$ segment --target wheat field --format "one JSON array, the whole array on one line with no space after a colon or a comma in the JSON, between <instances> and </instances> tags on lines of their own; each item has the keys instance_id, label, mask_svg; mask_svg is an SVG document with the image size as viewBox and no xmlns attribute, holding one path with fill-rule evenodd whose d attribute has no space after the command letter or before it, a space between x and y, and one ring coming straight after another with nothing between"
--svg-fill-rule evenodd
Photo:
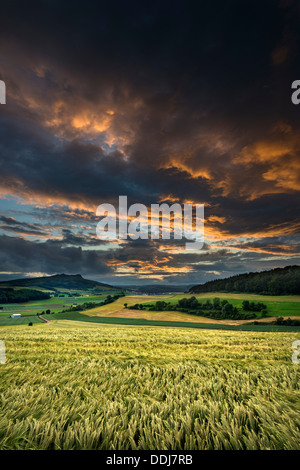
<instances>
[{"instance_id":1,"label":"wheat field","mask_svg":"<svg viewBox=\"0 0 300 470\"><path fill-rule=\"evenodd\" d=\"M0 366L0 449L107 449L112 450L129 449L152 450L261 449L300 449L299 429L300 425L299 366L291 361L291 343L300 337L295 333L264 333L182 329L175 328L119 327L62 321L53 322L49 324L0 328L0 339L6 343L7 363Z\"/></svg>"}]
</instances>

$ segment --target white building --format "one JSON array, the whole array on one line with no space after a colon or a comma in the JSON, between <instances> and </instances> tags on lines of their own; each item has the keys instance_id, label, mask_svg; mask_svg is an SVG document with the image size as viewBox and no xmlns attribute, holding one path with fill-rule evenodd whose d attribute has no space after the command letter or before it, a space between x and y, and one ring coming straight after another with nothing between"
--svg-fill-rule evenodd
<instances>
[{"instance_id":1,"label":"white building","mask_svg":"<svg viewBox=\"0 0 300 470\"><path fill-rule=\"evenodd\" d=\"M21 314L13 314L9 316L11 317L9 318L18 318L22 316Z\"/></svg>"}]
</instances>

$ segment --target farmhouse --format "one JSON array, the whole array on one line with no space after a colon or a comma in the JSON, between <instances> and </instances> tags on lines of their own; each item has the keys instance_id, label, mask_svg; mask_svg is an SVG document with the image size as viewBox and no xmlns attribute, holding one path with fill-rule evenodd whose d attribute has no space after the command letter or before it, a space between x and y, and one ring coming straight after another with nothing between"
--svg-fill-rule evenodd
<instances>
[{"instance_id":1,"label":"farmhouse","mask_svg":"<svg viewBox=\"0 0 300 470\"><path fill-rule=\"evenodd\" d=\"M21 314L13 314L9 316L11 317L9 318L18 318L22 316Z\"/></svg>"}]
</instances>

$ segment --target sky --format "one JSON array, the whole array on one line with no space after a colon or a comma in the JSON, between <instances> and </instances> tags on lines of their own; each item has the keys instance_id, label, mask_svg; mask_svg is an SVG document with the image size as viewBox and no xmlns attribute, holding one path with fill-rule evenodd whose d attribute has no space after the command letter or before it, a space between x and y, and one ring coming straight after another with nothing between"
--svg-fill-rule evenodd
<instances>
[{"instance_id":1,"label":"sky","mask_svg":"<svg viewBox=\"0 0 300 470\"><path fill-rule=\"evenodd\" d=\"M143 2L121 1L41 1L14 1L1 3L0 54L0 79L6 83L6 105L0 105L0 280L60 273L75 274L116 285L161 283L191 285L237 274L300 264L299 218L300 160L300 107L291 102L291 83L300 78L300 3L295 0L237 1L159 1ZM98 205L109 202L117 207L119 195L127 195L129 204L140 203L149 206L156 203L204 204L204 245L201 250L187 251L183 240L99 240L96 235Z\"/></svg>"}]
</instances>

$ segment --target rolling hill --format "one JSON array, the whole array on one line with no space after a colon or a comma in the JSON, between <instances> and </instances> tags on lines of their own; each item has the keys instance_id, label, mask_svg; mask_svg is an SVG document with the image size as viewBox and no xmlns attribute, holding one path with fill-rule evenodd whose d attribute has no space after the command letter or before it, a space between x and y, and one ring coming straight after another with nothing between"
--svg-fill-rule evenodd
<instances>
[{"instance_id":1,"label":"rolling hill","mask_svg":"<svg viewBox=\"0 0 300 470\"><path fill-rule=\"evenodd\" d=\"M106 290L119 290L118 288L96 281L88 280L83 278L80 274L75 275L59 274L54 275L42 277L30 278L24 278L1 282L0 283L0 287L12 287L16 286L21 287L36 288L40 288L54 291L58 289L74 290L92 290L97 291Z\"/></svg>"},{"instance_id":2,"label":"rolling hill","mask_svg":"<svg viewBox=\"0 0 300 470\"><path fill-rule=\"evenodd\" d=\"M253 293L265 295L275 295L300 294L300 266L288 266L284 268L276 268L271 270L259 272L254 272L237 275L227 278L210 281L200 285L193 286L189 291L191 293L218 292L226 292Z\"/></svg>"},{"instance_id":3,"label":"rolling hill","mask_svg":"<svg viewBox=\"0 0 300 470\"><path fill-rule=\"evenodd\" d=\"M187 292L192 285L173 285L157 284L149 285L138 285L137 286L125 285L121 286L126 290L134 294L161 294L182 293Z\"/></svg>"}]
</instances>

